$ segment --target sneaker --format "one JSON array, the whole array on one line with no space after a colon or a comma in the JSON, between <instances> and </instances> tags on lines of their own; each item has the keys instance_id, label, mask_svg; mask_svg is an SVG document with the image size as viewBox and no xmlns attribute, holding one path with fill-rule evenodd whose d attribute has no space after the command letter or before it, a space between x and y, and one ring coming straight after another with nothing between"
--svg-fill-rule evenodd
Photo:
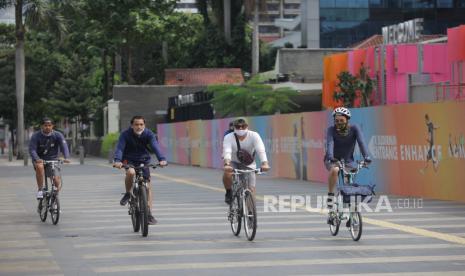
<instances>
[{"instance_id":1,"label":"sneaker","mask_svg":"<svg viewBox=\"0 0 465 276\"><path fill-rule=\"evenodd\" d=\"M333 212L329 212L328 215L327 220L327 224L332 225L334 224L335 213Z\"/></svg>"},{"instance_id":2,"label":"sneaker","mask_svg":"<svg viewBox=\"0 0 465 276\"><path fill-rule=\"evenodd\" d=\"M232 200L232 192L231 190L227 190L225 196L225 203L229 205L231 204Z\"/></svg>"},{"instance_id":3,"label":"sneaker","mask_svg":"<svg viewBox=\"0 0 465 276\"><path fill-rule=\"evenodd\" d=\"M150 214L148 216L148 223L149 225L153 225L157 224L157 220Z\"/></svg>"},{"instance_id":4,"label":"sneaker","mask_svg":"<svg viewBox=\"0 0 465 276\"><path fill-rule=\"evenodd\" d=\"M39 199L43 199L43 191L41 190L40 189L37 193L36 198Z\"/></svg>"},{"instance_id":5,"label":"sneaker","mask_svg":"<svg viewBox=\"0 0 465 276\"><path fill-rule=\"evenodd\" d=\"M120 201L120 205L122 206L126 205L130 198L130 193L128 192L126 192Z\"/></svg>"}]
</instances>

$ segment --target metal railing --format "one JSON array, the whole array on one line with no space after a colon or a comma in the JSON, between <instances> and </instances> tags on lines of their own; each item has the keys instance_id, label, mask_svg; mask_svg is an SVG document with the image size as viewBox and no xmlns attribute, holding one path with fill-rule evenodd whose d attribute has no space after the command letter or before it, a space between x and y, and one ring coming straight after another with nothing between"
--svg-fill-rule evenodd
<instances>
[{"instance_id":1,"label":"metal railing","mask_svg":"<svg viewBox=\"0 0 465 276\"><path fill-rule=\"evenodd\" d=\"M457 84L447 84L441 83L436 85L436 101L438 102L443 101L447 101L452 100L461 101L465 100L465 83Z\"/></svg>"}]
</instances>

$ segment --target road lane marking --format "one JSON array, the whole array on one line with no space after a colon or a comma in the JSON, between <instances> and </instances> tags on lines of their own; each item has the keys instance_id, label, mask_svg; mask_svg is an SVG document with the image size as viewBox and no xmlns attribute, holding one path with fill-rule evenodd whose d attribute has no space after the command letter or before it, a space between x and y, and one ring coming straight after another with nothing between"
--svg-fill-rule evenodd
<instances>
[{"instance_id":1,"label":"road lane marking","mask_svg":"<svg viewBox=\"0 0 465 276\"><path fill-rule=\"evenodd\" d=\"M0 241L0 248L13 248L30 247L45 246L45 242L42 240L10 240L6 241Z\"/></svg>"},{"instance_id":2,"label":"road lane marking","mask_svg":"<svg viewBox=\"0 0 465 276\"><path fill-rule=\"evenodd\" d=\"M218 230L202 230L168 231L160 231L154 230L150 232L150 235L155 236L190 236L198 234L219 235L232 234L229 227L224 227L219 226ZM327 227L312 227L310 228L284 228L266 229L258 228L260 229L259 233L281 233L304 232L316 232L329 231ZM85 231L90 230L88 231L105 230L132 229L131 225L123 226L96 227L91 229L76 228L62 229L62 231L73 232ZM389 228L384 229L374 226L368 226L363 229L369 231L394 230ZM132 234L123 234L126 235L134 235Z\"/></svg>"},{"instance_id":3,"label":"road lane marking","mask_svg":"<svg viewBox=\"0 0 465 276\"><path fill-rule=\"evenodd\" d=\"M255 261L216 262L192 263L153 264L145 265L118 265L95 267L92 269L97 273L108 273L164 270L185 270L204 269L227 268L276 267L315 265L340 265L345 264L349 265L360 264L378 264L401 263L424 262L440 262L461 261L465 261L465 255L450 255L446 256L413 256L391 257L374 257L352 258L336 258L314 259L295 259L277 260Z\"/></svg>"},{"instance_id":4,"label":"road lane marking","mask_svg":"<svg viewBox=\"0 0 465 276\"><path fill-rule=\"evenodd\" d=\"M61 271L55 261L49 260L41 260L39 261L26 261L14 262L0 263L0 271L3 273L11 273L32 272L36 274L42 271Z\"/></svg>"},{"instance_id":5,"label":"road lane marking","mask_svg":"<svg viewBox=\"0 0 465 276\"><path fill-rule=\"evenodd\" d=\"M350 251L365 251L404 250L414 250L437 249L465 248L463 245L439 244L411 244L409 245L338 245L337 247L331 246L311 246L289 247L247 248L204 249L178 250L149 251L106 253L84 254L83 259L103 259L122 258L145 257L170 256L206 255L231 254L254 254L277 253L288 253L311 252L341 251L345 250Z\"/></svg>"},{"instance_id":6,"label":"road lane marking","mask_svg":"<svg viewBox=\"0 0 465 276\"><path fill-rule=\"evenodd\" d=\"M36 258L44 258L51 257L52 255L49 249L19 249L15 250L9 250L1 252L0 253L0 259L3 260L19 259Z\"/></svg>"},{"instance_id":7,"label":"road lane marking","mask_svg":"<svg viewBox=\"0 0 465 276\"><path fill-rule=\"evenodd\" d=\"M432 272L405 272L383 273L363 273L363 272L355 274L338 274L338 276L435 276L439 275L444 276L461 276L465 275L465 271L436 271ZM297 274L289 276L328 276L328 274L321 274L317 275L313 274Z\"/></svg>"},{"instance_id":8,"label":"road lane marking","mask_svg":"<svg viewBox=\"0 0 465 276\"><path fill-rule=\"evenodd\" d=\"M368 217L364 217L364 222L381 227L394 229L400 231L442 240L454 243L465 245L465 238L448 234L438 232L405 225L398 224L391 222L375 219ZM179 178L171 177L155 173L151 174L162 179L169 180L174 182L181 183L198 187L215 191L224 192L224 189L220 188L212 187L208 185L192 181ZM326 213L318 209L305 208L308 212L325 214ZM263 196L257 196L257 199L263 200Z\"/></svg>"},{"instance_id":9,"label":"road lane marking","mask_svg":"<svg viewBox=\"0 0 465 276\"><path fill-rule=\"evenodd\" d=\"M219 244L244 243L242 239L210 239L194 239L196 240L188 239L162 240L150 240L144 241L141 245L140 241L106 242L79 243L74 245L75 248L94 248L120 246L135 246L139 247L143 246L164 245L175 245L198 244L208 244L210 243ZM275 238L261 239L254 240L254 244L268 244L271 242L279 242L322 241L339 239L346 240L352 239L348 236L346 237L288 237L279 239ZM380 240L387 239L391 240L400 239L424 239L424 237L411 234L391 234L387 235L383 234L364 234L364 240Z\"/></svg>"}]
</instances>

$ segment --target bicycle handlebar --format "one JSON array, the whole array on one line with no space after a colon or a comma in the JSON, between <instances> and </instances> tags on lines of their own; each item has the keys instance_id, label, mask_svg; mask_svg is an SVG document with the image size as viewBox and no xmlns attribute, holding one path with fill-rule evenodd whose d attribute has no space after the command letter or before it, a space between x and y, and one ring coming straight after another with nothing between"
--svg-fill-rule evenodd
<instances>
[{"instance_id":1,"label":"bicycle handlebar","mask_svg":"<svg viewBox=\"0 0 465 276\"><path fill-rule=\"evenodd\" d=\"M124 164L123 163L122 168L129 169L129 168L140 169L147 167L152 168L162 167L164 167L159 164L147 164L149 165L142 164L138 165L140 166L136 166L129 164Z\"/></svg>"},{"instance_id":2,"label":"bicycle handlebar","mask_svg":"<svg viewBox=\"0 0 465 276\"><path fill-rule=\"evenodd\" d=\"M233 169L233 174L237 174L250 173L260 174L264 174L264 173L261 168L257 168L259 169L251 169L245 170L237 169Z\"/></svg>"},{"instance_id":3,"label":"bicycle handlebar","mask_svg":"<svg viewBox=\"0 0 465 276\"><path fill-rule=\"evenodd\" d=\"M347 167L345 162L343 161L345 160L332 160L329 162L336 164L339 168L343 170L345 174L358 174L361 169L364 168L368 169L369 164L371 164L371 162L368 162L364 160L360 160L356 161L357 165L356 167Z\"/></svg>"},{"instance_id":4,"label":"bicycle handlebar","mask_svg":"<svg viewBox=\"0 0 465 276\"><path fill-rule=\"evenodd\" d=\"M43 163L46 164L64 164L64 160L60 159L58 160L43 160Z\"/></svg>"}]
</instances>

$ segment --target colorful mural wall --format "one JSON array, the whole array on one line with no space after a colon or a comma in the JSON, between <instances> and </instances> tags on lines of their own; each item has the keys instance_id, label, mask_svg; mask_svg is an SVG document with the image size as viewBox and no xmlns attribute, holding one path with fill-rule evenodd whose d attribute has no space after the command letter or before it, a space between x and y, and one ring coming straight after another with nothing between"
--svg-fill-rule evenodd
<instances>
[{"instance_id":1,"label":"colorful mural wall","mask_svg":"<svg viewBox=\"0 0 465 276\"><path fill-rule=\"evenodd\" d=\"M362 129L374 164L360 176L360 183L376 183L378 191L399 195L465 201L465 125L462 121L465 116L465 102L450 102L430 104L407 104L354 109L352 123L358 124ZM328 177L323 162L325 138L325 130L332 122L330 112L313 112L283 115L248 117L249 128L259 132L265 144L272 169L270 173L276 177L299 179L324 183ZM223 134L232 118L207 121L193 121L158 125L158 135L162 149L166 154L169 162L213 168L221 168L222 164L221 158ZM426 114L432 124L433 146L430 146ZM357 149L355 159L361 158ZM428 155L433 156L429 161Z\"/></svg>"}]
</instances>

